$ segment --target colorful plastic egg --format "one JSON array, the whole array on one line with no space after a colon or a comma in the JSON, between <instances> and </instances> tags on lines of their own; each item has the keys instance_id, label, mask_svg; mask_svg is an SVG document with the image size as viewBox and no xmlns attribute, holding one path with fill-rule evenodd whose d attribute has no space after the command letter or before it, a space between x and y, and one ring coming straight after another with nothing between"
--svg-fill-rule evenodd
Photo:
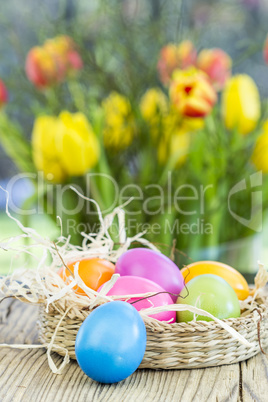
<instances>
[{"instance_id":1,"label":"colorful plastic egg","mask_svg":"<svg viewBox=\"0 0 268 402\"><path fill-rule=\"evenodd\" d=\"M200 262L195 262L183 268L181 271L185 281L185 284L195 277L200 275L207 274L211 274L219 276L229 283L229 284L235 291L240 301L247 298L249 294L249 287L247 282L243 276L235 269L223 263L214 261L198 261Z\"/></svg>"},{"instance_id":2,"label":"colorful plastic egg","mask_svg":"<svg viewBox=\"0 0 268 402\"><path fill-rule=\"evenodd\" d=\"M110 280L114 272L115 268L114 264L107 260L99 258L88 258L80 261L78 271L79 275L85 284L87 286L96 291L101 285ZM67 284L70 279L71 274L66 267L62 267L58 273L61 277ZM82 295L86 295L84 291L80 287L74 288L75 293ZM74 262L67 264L68 268L74 273L74 265L78 262L74 260Z\"/></svg>"},{"instance_id":3,"label":"colorful plastic egg","mask_svg":"<svg viewBox=\"0 0 268 402\"><path fill-rule=\"evenodd\" d=\"M122 296L127 295L138 294L142 294L150 292L158 293L159 292L165 292L165 290L157 284L152 281L145 278L133 276L121 276L107 294L108 296L115 295ZM152 307L156 307L174 304L172 299L168 293L162 293L155 296L149 297L143 300L133 303L133 307L138 311ZM149 316L160 321L168 321L171 323L176 321L176 312L172 311L166 311ZM126 300L129 303L143 298L139 297L137 298L133 298Z\"/></svg>"},{"instance_id":4,"label":"colorful plastic egg","mask_svg":"<svg viewBox=\"0 0 268 402\"><path fill-rule=\"evenodd\" d=\"M185 304L202 309L210 313L215 317L221 319L235 318L240 316L240 307L238 298L233 288L222 278L216 275L209 274L205 274L196 277L191 280L182 291L177 301L177 304ZM177 311L177 322L188 322L193 320L194 314L189 311ZM208 317L200 315L196 315L196 320L211 321L212 319Z\"/></svg>"},{"instance_id":5,"label":"colorful plastic egg","mask_svg":"<svg viewBox=\"0 0 268 402\"><path fill-rule=\"evenodd\" d=\"M115 272L120 274L122 276L126 276L124 275L142 277L151 280L159 285L167 291L176 294L171 296L174 302L176 301L178 295L184 286L184 279L179 269L176 264L163 254L146 248L137 248L129 250L120 256L116 264Z\"/></svg>"},{"instance_id":6,"label":"colorful plastic egg","mask_svg":"<svg viewBox=\"0 0 268 402\"><path fill-rule=\"evenodd\" d=\"M77 333L75 345L75 352L78 363L87 376L96 381L103 383L116 383L126 378L136 370L142 361L146 347L146 329L142 318L133 306L125 302L119 301L116 301L107 303L96 308L85 320Z\"/></svg>"}]
</instances>

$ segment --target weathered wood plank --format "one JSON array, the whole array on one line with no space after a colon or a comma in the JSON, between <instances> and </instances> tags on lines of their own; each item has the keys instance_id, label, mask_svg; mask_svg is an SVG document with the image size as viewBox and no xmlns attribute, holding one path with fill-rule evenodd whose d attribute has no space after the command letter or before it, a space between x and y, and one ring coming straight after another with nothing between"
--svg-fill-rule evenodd
<instances>
[{"instance_id":1,"label":"weathered wood plank","mask_svg":"<svg viewBox=\"0 0 268 402\"><path fill-rule=\"evenodd\" d=\"M260 354L253 359L241 363L242 379L242 390L243 402L252 401L268 401L268 360L266 355Z\"/></svg>"},{"instance_id":2,"label":"weathered wood plank","mask_svg":"<svg viewBox=\"0 0 268 402\"><path fill-rule=\"evenodd\" d=\"M242 397L244 401L254 400L265 401L268 394L268 368L266 357L259 355L245 363L204 369L167 371L139 370L130 377L118 384L106 385L98 384L85 376L75 361L71 362L62 375L55 375L49 370L45 349L25 350L0 348L0 400L5 402L14 401L81 401L85 400L96 401L125 401L129 402L138 400L150 401L238 401ZM37 307L23 304L17 301L5 300L0 306L0 343L38 343L37 332L35 324L37 316ZM60 363L62 358L55 354L53 356L56 362ZM239 390L239 379L243 387Z\"/></svg>"}]
</instances>

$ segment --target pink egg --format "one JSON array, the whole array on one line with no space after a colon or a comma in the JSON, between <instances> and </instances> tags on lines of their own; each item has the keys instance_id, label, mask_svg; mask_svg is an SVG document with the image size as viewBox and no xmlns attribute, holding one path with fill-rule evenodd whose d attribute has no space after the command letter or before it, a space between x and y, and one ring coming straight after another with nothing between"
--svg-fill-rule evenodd
<instances>
[{"instance_id":1,"label":"pink egg","mask_svg":"<svg viewBox=\"0 0 268 402\"><path fill-rule=\"evenodd\" d=\"M149 279L161 286L164 289L169 292L173 293L178 296L171 296L174 302L176 301L179 294L184 286L184 279L177 265L166 256L159 252L144 248L136 248L127 251L121 255L116 264L115 273L118 273L122 276L128 275L142 277Z\"/></svg>"},{"instance_id":2,"label":"pink egg","mask_svg":"<svg viewBox=\"0 0 268 402\"><path fill-rule=\"evenodd\" d=\"M121 296L136 294L141 294L151 292L164 292L165 290L157 284L150 280L141 277L131 276L121 276L107 294L108 295L117 295ZM152 307L156 307L168 305L173 304L173 300L168 293L162 293L135 303L133 305L138 311ZM170 323L176 321L176 312L172 311L167 311L159 313L149 316L160 321L167 321L171 320ZM132 298L128 300L127 299L128 303L141 299L141 298ZM98 289L99 292L103 285Z\"/></svg>"}]
</instances>

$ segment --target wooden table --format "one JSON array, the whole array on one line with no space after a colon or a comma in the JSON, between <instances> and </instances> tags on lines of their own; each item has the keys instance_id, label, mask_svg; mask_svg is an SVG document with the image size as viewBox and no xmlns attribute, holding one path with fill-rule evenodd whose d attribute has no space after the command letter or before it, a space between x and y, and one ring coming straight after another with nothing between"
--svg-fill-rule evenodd
<instances>
[{"instance_id":1,"label":"wooden table","mask_svg":"<svg viewBox=\"0 0 268 402\"><path fill-rule=\"evenodd\" d=\"M55 375L49 370L45 349L28 349L24 350L5 348L0 348L0 401L44 401L48 402L65 401L133 401L137 402L142 401L199 401L268 401L268 370L267 357L261 354L243 363L212 368L188 370L174 370L168 371L138 370L132 376L117 384L105 385L94 382L83 373L75 361L71 361L62 375ZM27 305L15 300L4 300L0 305L0 343L13 343L27 344L38 343L38 338L36 326L37 312L37 306ZM62 358L54 353L54 360L59 364Z\"/></svg>"}]
</instances>

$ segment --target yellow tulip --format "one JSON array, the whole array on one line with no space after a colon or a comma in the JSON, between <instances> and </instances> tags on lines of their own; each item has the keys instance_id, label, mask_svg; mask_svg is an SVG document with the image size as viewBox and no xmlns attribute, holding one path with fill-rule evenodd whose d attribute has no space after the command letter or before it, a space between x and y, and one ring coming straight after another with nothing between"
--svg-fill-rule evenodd
<instances>
[{"instance_id":1,"label":"yellow tulip","mask_svg":"<svg viewBox=\"0 0 268 402\"><path fill-rule=\"evenodd\" d=\"M237 129L239 133L245 135L254 130L260 117L261 108L259 92L255 83L251 77L245 74L235 76L228 80L223 93L222 102L222 113L226 128L230 130Z\"/></svg>"},{"instance_id":2,"label":"yellow tulip","mask_svg":"<svg viewBox=\"0 0 268 402\"><path fill-rule=\"evenodd\" d=\"M140 104L140 108L142 116L146 121L150 122L154 120L157 115L166 113L168 108L168 100L166 96L160 89L156 88L151 88L146 91L141 100Z\"/></svg>"},{"instance_id":3,"label":"yellow tulip","mask_svg":"<svg viewBox=\"0 0 268 402\"><path fill-rule=\"evenodd\" d=\"M153 139L157 139L161 133L162 126L162 121L168 110L168 100L166 96L160 89L156 88L152 88L147 90L143 96L142 96L140 104L140 108L141 114L143 118L148 124L150 128L150 133Z\"/></svg>"},{"instance_id":4,"label":"yellow tulip","mask_svg":"<svg viewBox=\"0 0 268 402\"><path fill-rule=\"evenodd\" d=\"M61 129L58 134L57 145L61 158L61 162L65 170L69 176L79 176L84 174L88 170L95 166L99 157L99 144L91 126L88 121L85 115L81 113L72 114L65 111L59 115L59 120L61 124Z\"/></svg>"},{"instance_id":5,"label":"yellow tulip","mask_svg":"<svg viewBox=\"0 0 268 402\"><path fill-rule=\"evenodd\" d=\"M104 143L107 148L113 148L117 150L126 148L130 145L133 140L136 131L134 117L133 117L130 103L127 98L122 95L115 92L113 92L103 101L104 121L104 127L103 131Z\"/></svg>"},{"instance_id":6,"label":"yellow tulip","mask_svg":"<svg viewBox=\"0 0 268 402\"><path fill-rule=\"evenodd\" d=\"M261 135L258 137L252 156L252 161L256 168L263 171L263 173L268 173L268 121L267 119L263 126Z\"/></svg>"},{"instance_id":7,"label":"yellow tulip","mask_svg":"<svg viewBox=\"0 0 268 402\"><path fill-rule=\"evenodd\" d=\"M171 133L165 133L160 140L158 151L158 159L160 164L163 165L167 163L170 159L174 158L174 167L178 168L184 164L187 158L189 151L191 138L190 133L181 128Z\"/></svg>"},{"instance_id":8,"label":"yellow tulip","mask_svg":"<svg viewBox=\"0 0 268 402\"><path fill-rule=\"evenodd\" d=\"M169 114L164 118L163 123L163 131L158 146L158 160L161 165L165 164L170 160L172 160L172 163L175 168L179 168L184 164L187 159L190 147L191 139L191 133L195 132L199 127L193 125L191 126L192 122L191 121L196 119L189 119L178 120L177 115L172 109ZM197 119L200 123L201 119Z\"/></svg>"},{"instance_id":9,"label":"yellow tulip","mask_svg":"<svg viewBox=\"0 0 268 402\"><path fill-rule=\"evenodd\" d=\"M204 119L200 118L181 117L175 108L171 108L167 114L163 118L161 129L162 129L161 136L159 136L158 151L158 160L161 165L165 164L171 159L173 167L178 168L182 166L187 159L189 153L192 134L196 132L204 127Z\"/></svg>"},{"instance_id":10,"label":"yellow tulip","mask_svg":"<svg viewBox=\"0 0 268 402\"><path fill-rule=\"evenodd\" d=\"M61 131L60 124L59 120L55 117L47 116L39 116L35 121L33 129L32 138L33 159L36 167L38 171L42 171L47 179L53 182L61 182L65 180L67 175L62 165L60 160L60 156L58 150L56 146L56 142L57 134Z\"/></svg>"},{"instance_id":11,"label":"yellow tulip","mask_svg":"<svg viewBox=\"0 0 268 402\"><path fill-rule=\"evenodd\" d=\"M189 117L183 119L183 127L184 127L186 131L190 132L194 132L199 130L203 128L205 124L205 123L204 119L200 118L189 118Z\"/></svg>"},{"instance_id":12,"label":"yellow tulip","mask_svg":"<svg viewBox=\"0 0 268 402\"><path fill-rule=\"evenodd\" d=\"M99 156L99 145L92 129L85 116L81 113L72 114L67 112L62 112L59 117L45 116L38 117L35 121L32 135L33 153L33 159L36 166L37 170L42 171L47 179L53 182L63 182L69 176L77 176L82 175L96 164Z\"/></svg>"}]
</instances>

